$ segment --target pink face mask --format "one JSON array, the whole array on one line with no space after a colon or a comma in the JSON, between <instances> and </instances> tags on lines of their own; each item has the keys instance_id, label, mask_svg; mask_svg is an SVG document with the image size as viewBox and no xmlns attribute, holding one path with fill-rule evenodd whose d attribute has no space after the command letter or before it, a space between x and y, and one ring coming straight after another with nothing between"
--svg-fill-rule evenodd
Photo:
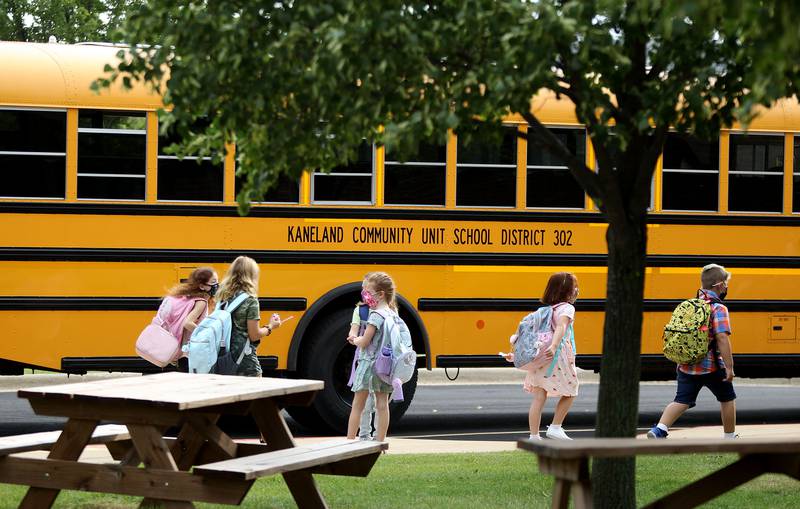
<instances>
[{"instance_id":1,"label":"pink face mask","mask_svg":"<svg viewBox=\"0 0 800 509\"><path fill-rule=\"evenodd\" d=\"M372 294L365 289L361 293L362 301L366 304L371 308L377 308L378 302Z\"/></svg>"}]
</instances>

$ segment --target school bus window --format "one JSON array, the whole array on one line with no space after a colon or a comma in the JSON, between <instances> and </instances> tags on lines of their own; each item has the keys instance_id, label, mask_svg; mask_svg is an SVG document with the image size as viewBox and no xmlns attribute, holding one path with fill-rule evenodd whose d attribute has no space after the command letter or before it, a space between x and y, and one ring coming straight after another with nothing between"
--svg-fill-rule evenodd
<instances>
[{"instance_id":1,"label":"school bus window","mask_svg":"<svg viewBox=\"0 0 800 509\"><path fill-rule=\"evenodd\" d=\"M584 192L567 167L565 161L543 148L533 140L529 139L527 146L527 176L526 205L530 208L564 208L583 209L585 205ZM549 128L551 132L576 156L582 161L585 159L586 145L584 129Z\"/></svg>"},{"instance_id":2,"label":"school bus window","mask_svg":"<svg viewBox=\"0 0 800 509\"><path fill-rule=\"evenodd\" d=\"M78 131L78 198L85 199L143 200L145 192L146 146L146 120L144 112L118 112L95 110L81 110L79 114Z\"/></svg>"},{"instance_id":3,"label":"school bus window","mask_svg":"<svg viewBox=\"0 0 800 509\"><path fill-rule=\"evenodd\" d=\"M796 213L800 212L800 136L794 136L794 151L793 174L793 185L792 210Z\"/></svg>"},{"instance_id":4,"label":"school bus window","mask_svg":"<svg viewBox=\"0 0 800 509\"><path fill-rule=\"evenodd\" d=\"M299 178L295 178L281 174L273 187L262 196L251 199L252 203L281 203L294 204L299 203L300 189ZM235 182L236 195L238 195L244 183L243 177L237 176Z\"/></svg>"},{"instance_id":5,"label":"school bus window","mask_svg":"<svg viewBox=\"0 0 800 509\"><path fill-rule=\"evenodd\" d=\"M616 134L614 126L608 128L608 133L610 137L606 147L608 154L611 159L616 159L616 154L619 149L618 145L612 142L613 138ZM650 202L647 209L651 212L654 208L655 198L655 174L653 174L651 181ZM599 168L599 163L596 157L595 160L595 168ZM615 166L613 170L617 170Z\"/></svg>"},{"instance_id":6,"label":"school bus window","mask_svg":"<svg viewBox=\"0 0 800 509\"><path fill-rule=\"evenodd\" d=\"M516 163L517 129L514 125L504 128L502 139L499 143L474 138L468 146L459 139L457 149L456 200L456 206L473 206L514 207L516 199Z\"/></svg>"},{"instance_id":7,"label":"school bus window","mask_svg":"<svg viewBox=\"0 0 800 509\"><path fill-rule=\"evenodd\" d=\"M3 177L0 181L0 197L9 198L34 198L65 199L66 161L66 111L0 109L0 166L3 170Z\"/></svg>"},{"instance_id":8,"label":"school bus window","mask_svg":"<svg viewBox=\"0 0 800 509\"><path fill-rule=\"evenodd\" d=\"M663 179L662 206L664 210L687 211L716 211L718 207L719 179L719 137L709 141L702 140L692 135L683 133L668 133L663 154Z\"/></svg>"},{"instance_id":9,"label":"school bus window","mask_svg":"<svg viewBox=\"0 0 800 509\"><path fill-rule=\"evenodd\" d=\"M356 159L348 164L334 168L330 173L314 172L312 183L312 198L314 202L343 202L357 204L372 204L372 182L374 171L374 150L371 144L364 142L358 149Z\"/></svg>"},{"instance_id":10,"label":"school bus window","mask_svg":"<svg viewBox=\"0 0 800 509\"><path fill-rule=\"evenodd\" d=\"M210 157L186 156L181 160L177 156L165 153L165 149L171 145L180 142L180 137L172 131L159 135L158 152L158 168L157 199L165 201L212 201L219 202L223 201L224 175L224 166L221 161L215 164Z\"/></svg>"},{"instance_id":11,"label":"school bus window","mask_svg":"<svg viewBox=\"0 0 800 509\"><path fill-rule=\"evenodd\" d=\"M446 166L446 145L438 145L421 143L416 155L405 162L400 162L396 156L387 150L385 161L385 193L384 202L388 205L422 205L445 206Z\"/></svg>"},{"instance_id":12,"label":"school bus window","mask_svg":"<svg viewBox=\"0 0 800 509\"><path fill-rule=\"evenodd\" d=\"M731 134L730 139L730 150L731 158L729 174L729 210L734 211L761 212L782 212L784 158L784 136L741 135Z\"/></svg>"}]
</instances>

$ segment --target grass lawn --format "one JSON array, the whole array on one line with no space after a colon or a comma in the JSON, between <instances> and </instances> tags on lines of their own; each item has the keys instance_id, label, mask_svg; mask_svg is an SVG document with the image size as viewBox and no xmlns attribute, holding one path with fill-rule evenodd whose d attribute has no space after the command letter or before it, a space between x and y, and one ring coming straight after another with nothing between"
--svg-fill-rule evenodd
<instances>
[{"instance_id":1,"label":"grass lawn","mask_svg":"<svg viewBox=\"0 0 800 509\"><path fill-rule=\"evenodd\" d=\"M535 456L526 452L516 451L503 453L388 455L381 457L367 479L327 476L316 476L321 489L331 508L405 509L444 508L452 509L527 508L549 507L553 479L538 472ZM736 460L736 455L646 456L637 461L637 505L642 505ZM726 508L800 508L800 493L797 481L782 475L765 475L711 502L703 507ZM280 476L259 480L246 497L242 507L255 508L292 508L296 506ZM62 492L56 501L55 508L136 508L140 500L132 497L76 492ZM0 508L16 508L26 488L0 484ZM230 507L205 504L196 504L199 508Z\"/></svg>"}]
</instances>

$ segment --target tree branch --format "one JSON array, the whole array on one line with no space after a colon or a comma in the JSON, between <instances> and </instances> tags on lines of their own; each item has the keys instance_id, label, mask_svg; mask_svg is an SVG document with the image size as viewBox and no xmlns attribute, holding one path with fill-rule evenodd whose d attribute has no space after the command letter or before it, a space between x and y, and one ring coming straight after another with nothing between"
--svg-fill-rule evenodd
<instances>
[{"instance_id":1,"label":"tree branch","mask_svg":"<svg viewBox=\"0 0 800 509\"><path fill-rule=\"evenodd\" d=\"M555 93L563 95L569 98L574 104L577 100L577 96L573 90L569 87L561 85L555 88Z\"/></svg>"},{"instance_id":2,"label":"tree branch","mask_svg":"<svg viewBox=\"0 0 800 509\"><path fill-rule=\"evenodd\" d=\"M601 198L598 175L586 166L585 161L581 160L570 152L559 139L538 120L535 115L529 112L522 112L522 115L529 124L529 129L532 129L536 136L534 137L528 136L528 141L533 141L539 145L549 150L555 155L565 161L572 174L590 196L594 199Z\"/></svg>"},{"instance_id":3,"label":"tree branch","mask_svg":"<svg viewBox=\"0 0 800 509\"><path fill-rule=\"evenodd\" d=\"M602 189L602 205L600 208L605 215L609 222L622 226L625 222L625 209L622 197L622 192L619 180L621 176L618 172L614 170L614 162L612 161L606 146L597 142L600 140L592 139L594 150L598 165L597 175Z\"/></svg>"}]
</instances>

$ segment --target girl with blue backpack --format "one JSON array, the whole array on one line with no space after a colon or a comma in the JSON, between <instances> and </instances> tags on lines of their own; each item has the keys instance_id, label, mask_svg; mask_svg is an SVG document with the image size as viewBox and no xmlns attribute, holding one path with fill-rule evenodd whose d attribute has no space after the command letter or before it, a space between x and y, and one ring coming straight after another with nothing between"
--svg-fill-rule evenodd
<instances>
[{"instance_id":1,"label":"girl with blue backpack","mask_svg":"<svg viewBox=\"0 0 800 509\"><path fill-rule=\"evenodd\" d=\"M365 406L360 419L358 435L360 440L370 440L374 438L373 420L375 415L375 400L374 393L370 392L365 402ZM348 333L347 341L350 342L356 338L363 335L366 330L367 323L369 315L369 306L361 300L356 304L351 321L351 327ZM351 369L351 374L347 386L352 387L355 377L356 370L361 349L357 348L356 349ZM362 291L366 290L367 280L371 274L366 274L362 282Z\"/></svg>"},{"instance_id":2,"label":"girl with blue backpack","mask_svg":"<svg viewBox=\"0 0 800 509\"><path fill-rule=\"evenodd\" d=\"M575 312L574 304L578 295L578 283L575 275L567 272L558 272L550 277L541 301L552 309L550 328L552 332L552 340L543 353L543 362L532 362L532 368L527 371L523 387L525 391L530 392L533 396L529 414L530 439L541 439L539 432L542 411L548 397L559 397L552 423L546 431L546 436L552 439L571 440L562 429L562 424L578 393L579 384L575 362L575 347L573 327Z\"/></svg>"},{"instance_id":3,"label":"girl with blue backpack","mask_svg":"<svg viewBox=\"0 0 800 509\"><path fill-rule=\"evenodd\" d=\"M367 326L362 336L348 337L348 342L359 348L358 362L353 380L352 389L354 393L352 407L348 422L347 438L352 440L356 438L365 404L370 393L374 394L376 410L376 440L385 441L389 424L389 414L388 399L393 389L392 385L383 381L374 371L374 366L385 331L384 322L390 312L397 312L395 284L391 277L383 272L374 272L367 275L361 295L363 301L370 309L367 320Z\"/></svg>"},{"instance_id":4,"label":"girl with blue backpack","mask_svg":"<svg viewBox=\"0 0 800 509\"><path fill-rule=\"evenodd\" d=\"M241 358L235 375L261 377L262 369L256 353L262 337L270 335L274 329L279 328L282 323L279 314L273 314L267 326L259 327L260 315L260 309L258 299L258 291L260 271L257 263L251 258L244 256L239 256L233 261L219 286L217 298L220 303L231 302L242 294L248 295L231 313L231 324L230 353L232 358L237 360Z\"/></svg>"}]
</instances>

